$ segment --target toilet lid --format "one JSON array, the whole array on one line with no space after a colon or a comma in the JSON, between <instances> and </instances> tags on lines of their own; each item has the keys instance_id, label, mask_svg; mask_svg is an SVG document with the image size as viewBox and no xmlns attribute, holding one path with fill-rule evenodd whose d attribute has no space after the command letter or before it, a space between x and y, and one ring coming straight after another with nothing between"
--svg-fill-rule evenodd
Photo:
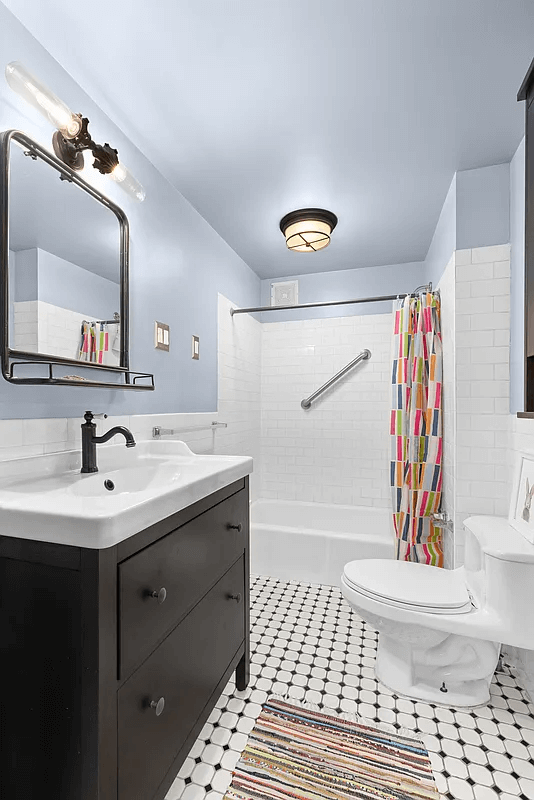
<instances>
[{"instance_id":1,"label":"toilet lid","mask_svg":"<svg viewBox=\"0 0 534 800\"><path fill-rule=\"evenodd\" d=\"M346 564L344 570L344 577L347 584L367 595L390 603L432 613L456 613L471 610L471 601L461 572L435 568L412 562L380 559L357 560Z\"/></svg>"}]
</instances>

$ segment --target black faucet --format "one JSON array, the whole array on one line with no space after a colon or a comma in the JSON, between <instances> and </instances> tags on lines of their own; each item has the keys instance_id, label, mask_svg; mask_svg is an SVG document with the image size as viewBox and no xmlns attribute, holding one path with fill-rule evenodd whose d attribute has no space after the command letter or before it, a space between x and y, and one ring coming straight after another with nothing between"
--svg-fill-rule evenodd
<instances>
[{"instance_id":1,"label":"black faucet","mask_svg":"<svg viewBox=\"0 0 534 800\"><path fill-rule=\"evenodd\" d=\"M126 447L133 447L137 444L132 434L125 426L116 426L112 428L106 433L101 436L96 436L96 424L93 422L94 416L91 411L86 411L84 418L87 421L81 425L82 437L82 464L81 473L91 473L98 472L98 467L96 461L96 444L104 443L119 433L126 439Z\"/></svg>"}]
</instances>

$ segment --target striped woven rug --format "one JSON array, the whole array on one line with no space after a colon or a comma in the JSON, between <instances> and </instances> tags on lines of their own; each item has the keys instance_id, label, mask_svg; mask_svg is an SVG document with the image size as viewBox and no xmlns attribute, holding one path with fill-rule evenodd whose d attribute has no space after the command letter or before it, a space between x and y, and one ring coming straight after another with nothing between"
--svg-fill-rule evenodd
<instances>
[{"instance_id":1,"label":"striped woven rug","mask_svg":"<svg viewBox=\"0 0 534 800\"><path fill-rule=\"evenodd\" d=\"M232 781L224 800L316 800L320 798L360 798L378 800L420 798L439 800L427 752L420 741L363 724L291 704L282 699L270 698L264 705L234 772Z\"/></svg>"}]
</instances>

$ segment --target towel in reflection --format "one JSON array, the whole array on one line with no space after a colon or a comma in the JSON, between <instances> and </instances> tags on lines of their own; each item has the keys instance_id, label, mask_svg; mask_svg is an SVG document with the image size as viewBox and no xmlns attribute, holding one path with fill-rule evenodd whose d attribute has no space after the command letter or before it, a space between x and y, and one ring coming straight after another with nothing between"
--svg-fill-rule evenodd
<instances>
[{"instance_id":1,"label":"towel in reflection","mask_svg":"<svg viewBox=\"0 0 534 800\"><path fill-rule=\"evenodd\" d=\"M104 323L89 322L84 320L81 327L81 338L78 359L81 361L103 364L104 360L104 355L109 349L109 335L107 327Z\"/></svg>"}]
</instances>

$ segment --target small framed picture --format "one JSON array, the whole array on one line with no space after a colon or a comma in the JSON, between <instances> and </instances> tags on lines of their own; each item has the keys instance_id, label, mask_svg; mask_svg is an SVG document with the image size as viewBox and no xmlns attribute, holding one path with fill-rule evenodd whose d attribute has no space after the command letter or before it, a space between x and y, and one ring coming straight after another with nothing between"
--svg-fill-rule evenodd
<instances>
[{"instance_id":1,"label":"small framed picture","mask_svg":"<svg viewBox=\"0 0 534 800\"><path fill-rule=\"evenodd\" d=\"M518 456L512 488L509 515L509 523L531 543L534 544L534 452L521 452Z\"/></svg>"}]
</instances>

